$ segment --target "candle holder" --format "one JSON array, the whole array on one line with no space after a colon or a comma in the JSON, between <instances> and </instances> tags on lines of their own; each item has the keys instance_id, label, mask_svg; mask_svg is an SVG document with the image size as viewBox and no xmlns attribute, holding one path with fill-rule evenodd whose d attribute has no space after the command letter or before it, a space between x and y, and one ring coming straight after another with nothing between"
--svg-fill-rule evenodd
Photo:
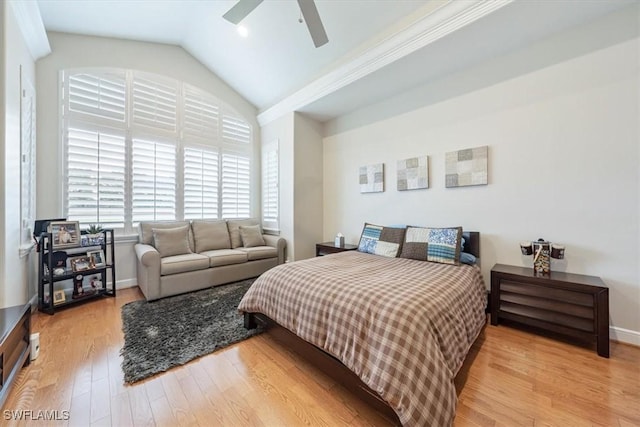
<instances>
[{"instance_id":1,"label":"candle holder","mask_svg":"<svg viewBox=\"0 0 640 427\"><path fill-rule=\"evenodd\" d=\"M541 238L536 241L526 242L521 242L520 245L522 254L526 256L533 256L533 268L536 275L549 275L551 270L550 267L550 258L559 259L564 259L565 246L554 244Z\"/></svg>"}]
</instances>

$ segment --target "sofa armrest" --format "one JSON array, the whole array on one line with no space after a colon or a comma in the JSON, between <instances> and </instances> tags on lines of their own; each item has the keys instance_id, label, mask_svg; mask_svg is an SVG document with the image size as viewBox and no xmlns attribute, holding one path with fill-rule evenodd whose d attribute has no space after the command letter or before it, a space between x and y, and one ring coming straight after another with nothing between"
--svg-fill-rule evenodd
<instances>
[{"instance_id":1,"label":"sofa armrest","mask_svg":"<svg viewBox=\"0 0 640 427\"><path fill-rule=\"evenodd\" d=\"M264 240L267 246L276 247L278 254L278 264L283 264L286 259L286 240L283 238L278 236L270 235L263 234Z\"/></svg>"},{"instance_id":2,"label":"sofa armrest","mask_svg":"<svg viewBox=\"0 0 640 427\"><path fill-rule=\"evenodd\" d=\"M152 246L145 244L139 243L134 246L137 259L137 283L142 292L147 300L154 300L161 297L160 286L160 274L161 268L159 252Z\"/></svg>"}]
</instances>

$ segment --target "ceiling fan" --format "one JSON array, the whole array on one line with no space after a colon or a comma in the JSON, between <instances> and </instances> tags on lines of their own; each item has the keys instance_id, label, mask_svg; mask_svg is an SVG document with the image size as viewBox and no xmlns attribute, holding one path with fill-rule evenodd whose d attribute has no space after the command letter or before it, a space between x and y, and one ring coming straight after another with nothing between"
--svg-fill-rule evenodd
<instances>
[{"instance_id":1,"label":"ceiling fan","mask_svg":"<svg viewBox=\"0 0 640 427\"><path fill-rule=\"evenodd\" d=\"M314 0L297 0L299 6L303 17L316 48L320 47L328 42L328 38L316 7ZM232 23L237 24L253 11L263 0L239 0L233 7L223 15L223 18Z\"/></svg>"}]
</instances>

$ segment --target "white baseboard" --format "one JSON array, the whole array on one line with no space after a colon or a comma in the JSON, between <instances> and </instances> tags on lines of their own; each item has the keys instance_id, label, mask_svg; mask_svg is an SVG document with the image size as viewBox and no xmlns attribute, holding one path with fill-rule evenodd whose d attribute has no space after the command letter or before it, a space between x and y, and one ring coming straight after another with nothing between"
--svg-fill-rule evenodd
<instances>
[{"instance_id":1,"label":"white baseboard","mask_svg":"<svg viewBox=\"0 0 640 427\"><path fill-rule=\"evenodd\" d=\"M610 339L621 342L638 346L640 346L640 332L626 329L617 327L610 327Z\"/></svg>"},{"instance_id":2,"label":"white baseboard","mask_svg":"<svg viewBox=\"0 0 640 427\"><path fill-rule=\"evenodd\" d=\"M130 279L120 280L116 281L116 290L128 288L131 288L137 286L137 281L134 277Z\"/></svg>"}]
</instances>

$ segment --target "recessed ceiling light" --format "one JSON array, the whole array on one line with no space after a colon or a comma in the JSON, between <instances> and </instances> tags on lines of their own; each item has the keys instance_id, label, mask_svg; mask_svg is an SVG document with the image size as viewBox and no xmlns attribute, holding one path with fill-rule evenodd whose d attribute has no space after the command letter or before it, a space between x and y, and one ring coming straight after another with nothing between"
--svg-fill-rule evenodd
<instances>
[{"instance_id":1,"label":"recessed ceiling light","mask_svg":"<svg viewBox=\"0 0 640 427\"><path fill-rule=\"evenodd\" d=\"M243 37L247 37L248 35L248 30L245 26L241 25L238 25L237 28L238 33Z\"/></svg>"}]
</instances>

